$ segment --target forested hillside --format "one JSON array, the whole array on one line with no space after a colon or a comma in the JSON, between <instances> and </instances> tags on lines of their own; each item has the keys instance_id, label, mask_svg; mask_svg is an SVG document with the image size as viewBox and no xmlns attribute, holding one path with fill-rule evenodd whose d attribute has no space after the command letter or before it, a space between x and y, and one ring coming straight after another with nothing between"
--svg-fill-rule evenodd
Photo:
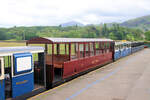
<instances>
[{"instance_id":1,"label":"forested hillside","mask_svg":"<svg viewBox=\"0 0 150 100\"><path fill-rule=\"evenodd\" d=\"M83 38L110 38L116 40L125 40L123 39L130 40L143 40L145 35L143 31L139 29L134 29L122 27L117 24L113 24L112 27L107 27L107 25L105 24L103 25L92 25L81 27L76 25L76 26L65 27L57 26L42 26L26 27L22 27L4 28L0 28L0 40L27 40L34 37L66 37Z\"/></svg>"},{"instance_id":2,"label":"forested hillside","mask_svg":"<svg viewBox=\"0 0 150 100\"><path fill-rule=\"evenodd\" d=\"M123 26L131 28L135 28L142 29L140 30L146 31L150 30L150 15L146 16L145 16L133 19L127 21L120 24L122 26Z\"/></svg>"}]
</instances>

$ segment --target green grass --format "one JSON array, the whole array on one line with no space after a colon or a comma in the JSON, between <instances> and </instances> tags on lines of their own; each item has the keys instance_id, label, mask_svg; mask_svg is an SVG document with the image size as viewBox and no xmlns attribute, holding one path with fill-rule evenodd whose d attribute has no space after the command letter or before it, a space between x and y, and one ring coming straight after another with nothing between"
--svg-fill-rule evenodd
<instances>
[{"instance_id":1,"label":"green grass","mask_svg":"<svg viewBox=\"0 0 150 100\"><path fill-rule=\"evenodd\" d=\"M8 47L21 46L25 46L27 44L24 42L0 42L0 47Z\"/></svg>"}]
</instances>

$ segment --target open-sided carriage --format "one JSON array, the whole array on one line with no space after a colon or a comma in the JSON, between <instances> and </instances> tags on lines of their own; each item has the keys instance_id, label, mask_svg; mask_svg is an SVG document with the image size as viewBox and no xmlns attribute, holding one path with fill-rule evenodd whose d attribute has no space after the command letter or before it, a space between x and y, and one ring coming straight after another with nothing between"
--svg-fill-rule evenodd
<instances>
[{"instance_id":1,"label":"open-sided carriage","mask_svg":"<svg viewBox=\"0 0 150 100\"><path fill-rule=\"evenodd\" d=\"M93 69L97 67L113 61L113 53L114 41L110 39L104 39L84 38L45 38L37 37L39 38L34 38L30 40L27 41L27 45L35 44L40 45L44 44L45 48L46 55L46 79L47 87L52 86L52 87L60 83L61 82L83 73ZM37 74L39 74L38 71Z\"/></svg>"}]
</instances>

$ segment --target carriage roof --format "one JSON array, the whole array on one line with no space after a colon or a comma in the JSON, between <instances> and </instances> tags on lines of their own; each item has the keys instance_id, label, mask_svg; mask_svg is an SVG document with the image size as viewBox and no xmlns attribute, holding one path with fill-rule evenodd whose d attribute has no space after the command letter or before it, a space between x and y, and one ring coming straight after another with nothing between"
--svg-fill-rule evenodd
<instances>
[{"instance_id":1,"label":"carriage roof","mask_svg":"<svg viewBox=\"0 0 150 100\"><path fill-rule=\"evenodd\" d=\"M30 40L29 40L26 42L30 44L31 43L43 43L47 44L56 43L71 43L75 42L73 43L82 42L110 42L114 41L110 39L106 39L94 38L56 38L42 37L37 37L39 38L34 38Z\"/></svg>"},{"instance_id":2,"label":"carriage roof","mask_svg":"<svg viewBox=\"0 0 150 100\"><path fill-rule=\"evenodd\" d=\"M125 42L115 42L115 45L120 45L131 44L132 42L127 41Z\"/></svg>"},{"instance_id":3,"label":"carriage roof","mask_svg":"<svg viewBox=\"0 0 150 100\"><path fill-rule=\"evenodd\" d=\"M31 46L22 46L20 47L0 47L0 56L4 56L11 55L15 53L20 53L29 52L33 53L44 52L44 48L43 47Z\"/></svg>"}]
</instances>

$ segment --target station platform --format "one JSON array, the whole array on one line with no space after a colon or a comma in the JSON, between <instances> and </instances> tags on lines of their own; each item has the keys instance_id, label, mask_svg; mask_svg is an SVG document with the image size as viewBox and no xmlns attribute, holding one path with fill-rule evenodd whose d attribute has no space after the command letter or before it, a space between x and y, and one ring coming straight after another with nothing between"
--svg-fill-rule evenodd
<instances>
[{"instance_id":1,"label":"station platform","mask_svg":"<svg viewBox=\"0 0 150 100\"><path fill-rule=\"evenodd\" d=\"M75 79L57 87L42 93L31 98L28 99L31 100L150 100L150 49L145 49L141 51L140 51L129 56L123 58L113 63L109 64L89 73L79 77Z\"/></svg>"}]
</instances>

